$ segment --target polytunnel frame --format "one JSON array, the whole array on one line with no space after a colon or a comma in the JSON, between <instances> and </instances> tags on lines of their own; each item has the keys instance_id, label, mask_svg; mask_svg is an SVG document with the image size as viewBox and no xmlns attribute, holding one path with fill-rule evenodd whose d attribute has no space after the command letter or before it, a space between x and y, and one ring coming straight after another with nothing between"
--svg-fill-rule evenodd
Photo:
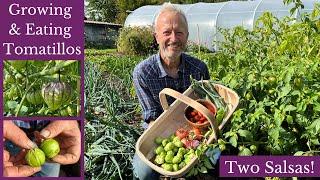
<instances>
[{"instance_id":1,"label":"polytunnel frame","mask_svg":"<svg viewBox=\"0 0 320 180\"><path fill-rule=\"evenodd\" d=\"M218 23L218 19L221 11L223 7L224 7L231 1L228 1L224 3L220 8L217 13L215 21L215 34L214 32L215 36L215 40L217 43L217 38L218 30L216 29L218 29L217 25ZM216 46L218 46L216 42L214 46L214 51L216 51L218 47Z\"/></svg>"},{"instance_id":2,"label":"polytunnel frame","mask_svg":"<svg viewBox=\"0 0 320 180\"><path fill-rule=\"evenodd\" d=\"M256 17L256 13L258 8L261 4L263 0L260 0L260 1L255 8L253 13L252 22L252 28L253 30L254 26L255 22L254 24Z\"/></svg>"},{"instance_id":3,"label":"polytunnel frame","mask_svg":"<svg viewBox=\"0 0 320 180\"><path fill-rule=\"evenodd\" d=\"M219 38L219 33L218 28L220 27L219 24L219 19L221 16L223 9L228 5L233 3L235 1L229 1L225 2L221 2L221 6L217 12L211 14L216 14L214 18L214 16L212 16L213 19L210 24L213 30L212 33L212 37L213 35L211 42L208 42L212 45L210 49L210 50L217 51L219 48L218 42ZM253 30L254 26L255 26L255 22L257 18L257 13L262 11L257 9L262 6L263 2L267 3L269 1L267 0L257 0L256 2L256 6L251 10L253 11L247 11L253 13L251 17L251 21L249 25L249 26L246 27L252 30ZM193 3L195 4L190 4L190 7L186 8L183 12L185 13L186 17L188 17L188 13L196 6L200 4L198 3ZM152 18L152 22L151 27L153 27L154 32L154 28L155 20L159 13L161 9L160 7L153 15ZM302 9L299 7L291 17L297 18L301 13ZM197 23L196 25L198 28L196 32L197 33L199 34L199 26ZM201 43L199 36L200 35L196 35L198 38L198 42ZM286 10L277 10L276 12L284 11L288 11ZM188 20L188 26L190 22ZM314 2L318 2L317 0ZM212 42L215 41L215 43Z\"/></svg>"},{"instance_id":4,"label":"polytunnel frame","mask_svg":"<svg viewBox=\"0 0 320 180\"><path fill-rule=\"evenodd\" d=\"M218 11L215 19L215 33L214 31L215 37L214 36L215 42L217 42L218 38L217 33L218 35L218 22L219 18L218 20L221 11L226 5L234 1L226 1L228 2L224 2L224 3ZM261 2L265 2L264 0L260 0L257 4L253 11L252 19L251 23L253 24L251 25L252 31L255 25L257 10L260 6L263 3ZM292 17L297 18L300 11L300 6L295 12L294 16ZM214 50L217 51L218 49L218 44L216 43L214 45Z\"/></svg>"},{"instance_id":5,"label":"polytunnel frame","mask_svg":"<svg viewBox=\"0 0 320 180\"><path fill-rule=\"evenodd\" d=\"M199 4L195 3L191 5L184 13L187 19L188 13L192 7L196 6L197 5ZM198 40L198 44L200 44L199 30L199 26L197 23L197 32ZM188 40L189 38L189 21L187 21L188 23Z\"/></svg>"},{"instance_id":6,"label":"polytunnel frame","mask_svg":"<svg viewBox=\"0 0 320 180\"><path fill-rule=\"evenodd\" d=\"M252 26L252 30L254 27L254 23L256 19L256 14L258 7L262 4L260 3L264 2L264 0L260 0L256 7L255 7L253 15L253 16L252 20L253 19L252 23L253 21ZM300 11L300 6L295 12L294 16L293 16L295 19L299 16L297 15L301 13L299 13Z\"/></svg>"},{"instance_id":7,"label":"polytunnel frame","mask_svg":"<svg viewBox=\"0 0 320 180\"><path fill-rule=\"evenodd\" d=\"M156 12L157 13L154 13L152 20L153 24L151 25L153 33L155 33L155 18L157 17L160 10L159 8Z\"/></svg>"}]
</instances>

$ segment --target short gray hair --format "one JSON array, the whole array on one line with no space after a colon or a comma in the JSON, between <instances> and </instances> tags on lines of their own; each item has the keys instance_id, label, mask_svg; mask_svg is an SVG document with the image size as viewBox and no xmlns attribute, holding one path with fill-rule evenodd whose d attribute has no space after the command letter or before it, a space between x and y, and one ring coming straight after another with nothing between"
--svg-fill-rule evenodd
<instances>
[{"instance_id":1,"label":"short gray hair","mask_svg":"<svg viewBox=\"0 0 320 180\"><path fill-rule=\"evenodd\" d=\"M160 10L157 15L153 24L153 28L155 32L157 22L159 18L160 14L162 14L164 12L175 12L181 15L183 18L185 22L187 27L187 32L188 30L188 24L186 16L184 12L179 8L175 5L170 3L171 2L164 2Z\"/></svg>"}]
</instances>

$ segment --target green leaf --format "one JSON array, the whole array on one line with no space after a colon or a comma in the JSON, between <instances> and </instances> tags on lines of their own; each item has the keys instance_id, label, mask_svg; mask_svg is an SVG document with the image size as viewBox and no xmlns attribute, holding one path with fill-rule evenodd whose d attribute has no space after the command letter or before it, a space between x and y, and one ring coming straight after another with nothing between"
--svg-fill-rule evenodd
<instances>
[{"instance_id":1,"label":"green leaf","mask_svg":"<svg viewBox=\"0 0 320 180\"><path fill-rule=\"evenodd\" d=\"M201 151L201 150L197 148L195 152L196 156L199 157L202 155L203 151Z\"/></svg>"},{"instance_id":2,"label":"green leaf","mask_svg":"<svg viewBox=\"0 0 320 180\"><path fill-rule=\"evenodd\" d=\"M234 135L234 132L230 131L228 133L227 131L224 135L225 138L227 138Z\"/></svg>"},{"instance_id":3,"label":"green leaf","mask_svg":"<svg viewBox=\"0 0 320 180\"><path fill-rule=\"evenodd\" d=\"M296 90L293 90L291 94L293 96L302 94L299 92L301 91Z\"/></svg>"},{"instance_id":4,"label":"green leaf","mask_svg":"<svg viewBox=\"0 0 320 180\"><path fill-rule=\"evenodd\" d=\"M320 14L320 5L319 4L315 4L315 7L311 14L312 19L316 19Z\"/></svg>"},{"instance_id":5,"label":"green leaf","mask_svg":"<svg viewBox=\"0 0 320 180\"><path fill-rule=\"evenodd\" d=\"M246 148L243 148L238 154L238 156L252 156L253 155L250 149Z\"/></svg>"},{"instance_id":6,"label":"green leaf","mask_svg":"<svg viewBox=\"0 0 320 180\"><path fill-rule=\"evenodd\" d=\"M313 110L317 112L320 112L320 103L316 103L318 102L314 103L314 107Z\"/></svg>"},{"instance_id":7,"label":"green leaf","mask_svg":"<svg viewBox=\"0 0 320 180\"><path fill-rule=\"evenodd\" d=\"M279 128L274 128L270 130L269 131L268 135L274 140L278 140L279 136Z\"/></svg>"},{"instance_id":8,"label":"green leaf","mask_svg":"<svg viewBox=\"0 0 320 180\"><path fill-rule=\"evenodd\" d=\"M294 68L290 67L292 68L289 68L286 72L285 76L283 80L286 84L289 84L292 78L294 72Z\"/></svg>"},{"instance_id":9,"label":"green leaf","mask_svg":"<svg viewBox=\"0 0 320 180\"><path fill-rule=\"evenodd\" d=\"M316 133L319 133L320 127L320 119L318 119L314 121L313 122L310 126L306 127L306 129L311 130L311 129L315 129Z\"/></svg>"},{"instance_id":10,"label":"green leaf","mask_svg":"<svg viewBox=\"0 0 320 180\"><path fill-rule=\"evenodd\" d=\"M199 172L197 168L194 168L194 174L195 176L198 175Z\"/></svg>"},{"instance_id":11,"label":"green leaf","mask_svg":"<svg viewBox=\"0 0 320 180\"><path fill-rule=\"evenodd\" d=\"M237 139L238 139L236 135L234 136L232 136L229 140L229 141L233 147L237 147Z\"/></svg>"},{"instance_id":12,"label":"green leaf","mask_svg":"<svg viewBox=\"0 0 320 180\"><path fill-rule=\"evenodd\" d=\"M297 109L295 106L291 105L287 105L284 110L285 112L288 111L293 111Z\"/></svg>"},{"instance_id":13,"label":"green leaf","mask_svg":"<svg viewBox=\"0 0 320 180\"><path fill-rule=\"evenodd\" d=\"M297 104L297 110L296 108L297 112L304 112L306 109L307 105L305 101L303 101Z\"/></svg>"},{"instance_id":14,"label":"green leaf","mask_svg":"<svg viewBox=\"0 0 320 180\"><path fill-rule=\"evenodd\" d=\"M213 169L213 167L210 162L208 158L205 158L204 160L204 164L207 169Z\"/></svg>"},{"instance_id":15,"label":"green leaf","mask_svg":"<svg viewBox=\"0 0 320 180\"><path fill-rule=\"evenodd\" d=\"M320 145L319 140L316 138L312 138L314 139L310 139L310 142L315 145Z\"/></svg>"},{"instance_id":16,"label":"green leaf","mask_svg":"<svg viewBox=\"0 0 320 180\"><path fill-rule=\"evenodd\" d=\"M15 109L18 105L19 104L15 101L8 101L7 104L8 108L11 109Z\"/></svg>"},{"instance_id":17,"label":"green leaf","mask_svg":"<svg viewBox=\"0 0 320 180\"><path fill-rule=\"evenodd\" d=\"M281 114L280 110L276 109L275 112L274 117L275 125L278 127L280 127L283 121L285 116L282 114Z\"/></svg>"},{"instance_id":18,"label":"green leaf","mask_svg":"<svg viewBox=\"0 0 320 180\"><path fill-rule=\"evenodd\" d=\"M28 111L28 107L24 106L22 106L20 110L20 113L18 114L26 114Z\"/></svg>"},{"instance_id":19,"label":"green leaf","mask_svg":"<svg viewBox=\"0 0 320 180\"><path fill-rule=\"evenodd\" d=\"M208 173L207 168L205 166L201 166L199 171L202 173Z\"/></svg>"},{"instance_id":20,"label":"green leaf","mask_svg":"<svg viewBox=\"0 0 320 180\"><path fill-rule=\"evenodd\" d=\"M287 85L281 88L280 93L280 97L278 98L281 98L287 96L291 90L291 87L288 83Z\"/></svg>"},{"instance_id":21,"label":"green leaf","mask_svg":"<svg viewBox=\"0 0 320 180\"><path fill-rule=\"evenodd\" d=\"M240 129L239 128L238 133L240 136L245 138L245 139L250 141L253 140L253 136L251 132L247 130L244 130Z\"/></svg>"},{"instance_id":22,"label":"green leaf","mask_svg":"<svg viewBox=\"0 0 320 180\"><path fill-rule=\"evenodd\" d=\"M302 151L298 151L293 155L296 156L300 156L304 154L304 152Z\"/></svg>"},{"instance_id":23,"label":"green leaf","mask_svg":"<svg viewBox=\"0 0 320 180\"><path fill-rule=\"evenodd\" d=\"M195 168L194 167L188 172L187 177L193 176L195 171Z\"/></svg>"}]
</instances>

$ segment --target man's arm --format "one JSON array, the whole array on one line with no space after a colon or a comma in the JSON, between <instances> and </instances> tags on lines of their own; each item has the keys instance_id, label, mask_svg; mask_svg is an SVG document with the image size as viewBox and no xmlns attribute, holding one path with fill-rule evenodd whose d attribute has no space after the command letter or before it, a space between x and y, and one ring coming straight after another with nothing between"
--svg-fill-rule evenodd
<instances>
[{"instance_id":1,"label":"man's arm","mask_svg":"<svg viewBox=\"0 0 320 180\"><path fill-rule=\"evenodd\" d=\"M160 114L161 107L159 107L159 103L157 103L152 94L141 74L143 73L138 69L136 68L133 73L133 79L135 91L138 97L139 102L142 107L143 111L143 117L145 122L149 123L150 121L154 121Z\"/></svg>"}]
</instances>

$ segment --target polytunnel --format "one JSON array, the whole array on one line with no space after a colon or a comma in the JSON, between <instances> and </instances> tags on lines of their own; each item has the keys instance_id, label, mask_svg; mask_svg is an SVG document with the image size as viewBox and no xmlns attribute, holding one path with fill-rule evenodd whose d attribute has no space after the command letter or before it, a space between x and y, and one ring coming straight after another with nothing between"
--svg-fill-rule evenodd
<instances>
[{"instance_id":1,"label":"polytunnel","mask_svg":"<svg viewBox=\"0 0 320 180\"><path fill-rule=\"evenodd\" d=\"M283 0L257 0L255 1L232 1L217 3L207 3L183 4L176 4L186 15L188 21L189 33L189 41L202 45L214 51L218 49L217 44L213 44L214 41L220 41L224 39L218 31L219 28L232 28L240 25L248 29L253 29L254 23L262 13L266 11L271 12L275 17L281 18L290 15L290 10L295 4L285 5L283 4ZM148 6L143 6L133 11L127 18L124 25L125 27L132 26L152 26L155 19L162 5L146 5ZM293 16L298 17L303 13L312 11L315 3L319 3L320 0L302 0L304 7L303 9L299 9Z\"/></svg>"}]
</instances>

